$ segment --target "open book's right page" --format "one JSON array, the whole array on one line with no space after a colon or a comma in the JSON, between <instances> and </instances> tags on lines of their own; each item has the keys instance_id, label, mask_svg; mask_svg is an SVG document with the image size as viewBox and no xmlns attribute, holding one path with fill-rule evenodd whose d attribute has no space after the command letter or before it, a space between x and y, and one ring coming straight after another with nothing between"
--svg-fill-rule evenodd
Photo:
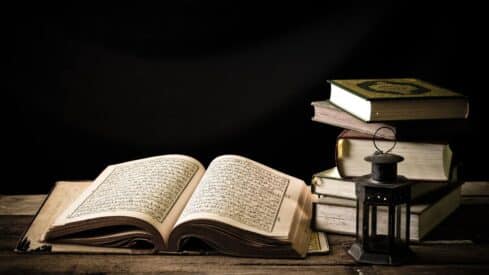
<instances>
[{"instance_id":1,"label":"open book's right page","mask_svg":"<svg viewBox=\"0 0 489 275\"><path fill-rule=\"evenodd\" d=\"M310 198L308 189L302 180L295 178L243 157L232 155L225 155L217 158L212 161L177 222L174 229L180 225L195 220L211 220L262 236L274 238L278 240L288 241L298 232L292 232L297 226L297 222L307 223L311 213L304 213L296 209L309 204L305 200ZM309 238L304 238L307 245Z\"/></svg>"}]
</instances>

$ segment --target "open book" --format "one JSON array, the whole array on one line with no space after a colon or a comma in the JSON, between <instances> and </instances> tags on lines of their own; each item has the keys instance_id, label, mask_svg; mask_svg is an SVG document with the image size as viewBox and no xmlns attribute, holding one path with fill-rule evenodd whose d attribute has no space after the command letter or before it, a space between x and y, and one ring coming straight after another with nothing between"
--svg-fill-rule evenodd
<instances>
[{"instance_id":1,"label":"open book","mask_svg":"<svg viewBox=\"0 0 489 275\"><path fill-rule=\"evenodd\" d=\"M327 250L326 238L315 233L312 243L310 225L312 213L312 198L308 186L300 180L243 157L232 155L226 155L215 158L205 170L202 164L193 158L182 155L163 155L109 166L92 182L59 182L51 193L17 247L18 251L44 250L74 252L155 253L178 253L204 247L227 255L259 257L305 257L311 243L317 244L316 251Z\"/></svg>"}]
</instances>

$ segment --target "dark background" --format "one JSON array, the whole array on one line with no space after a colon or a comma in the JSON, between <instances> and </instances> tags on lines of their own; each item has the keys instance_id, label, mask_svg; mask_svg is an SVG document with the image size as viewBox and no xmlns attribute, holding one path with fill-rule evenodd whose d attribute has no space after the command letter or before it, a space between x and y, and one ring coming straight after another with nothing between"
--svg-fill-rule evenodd
<instances>
[{"instance_id":1,"label":"dark background","mask_svg":"<svg viewBox=\"0 0 489 275\"><path fill-rule=\"evenodd\" d=\"M93 179L107 165L143 157L171 153L189 154L206 165L217 155L229 153L242 155L308 181L313 173L334 166L334 142L340 129L310 121L312 114L311 101L329 97L329 88L325 83L326 79L346 78L417 77L465 94L470 100L469 129L463 133L458 148L465 165L465 174L468 179L488 179L485 171L488 152L484 135L488 113L485 100L484 70L486 49L480 42L487 32L482 8L462 3L445 5L379 4L323 3L319 6L294 3L267 7L239 1L215 4L196 1L182 1L157 7L138 6L101 8L95 9L100 15L92 15L81 7L32 8L18 7L5 10L2 37L7 68L4 80L2 117L4 154L2 193L31 193L48 192L55 180Z\"/></svg>"}]
</instances>

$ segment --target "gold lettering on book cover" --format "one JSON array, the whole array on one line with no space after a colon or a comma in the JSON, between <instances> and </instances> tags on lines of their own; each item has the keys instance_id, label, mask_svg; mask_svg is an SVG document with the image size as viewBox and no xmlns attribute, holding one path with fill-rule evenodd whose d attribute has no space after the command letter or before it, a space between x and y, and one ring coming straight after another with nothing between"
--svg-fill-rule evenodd
<instances>
[{"instance_id":1,"label":"gold lettering on book cover","mask_svg":"<svg viewBox=\"0 0 489 275\"><path fill-rule=\"evenodd\" d=\"M266 231L271 232L273 227L289 182L289 179L267 170L249 161L240 159L230 158L220 158L212 162L184 211L182 217L196 213L210 213L229 218L246 225Z\"/></svg>"},{"instance_id":2,"label":"gold lettering on book cover","mask_svg":"<svg viewBox=\"0 0 489 275\"><path fill-rule=\"evenodd\" d=\"M198 165L190 161L179 158L170 158L154 158L143 161L115 167L113 171L105 179L77 208L69 217L73 218L95 213L118 211L133 211L146 214L150 216L157 221L162 222L198 169Z\"/></svg>"}]
</instances>

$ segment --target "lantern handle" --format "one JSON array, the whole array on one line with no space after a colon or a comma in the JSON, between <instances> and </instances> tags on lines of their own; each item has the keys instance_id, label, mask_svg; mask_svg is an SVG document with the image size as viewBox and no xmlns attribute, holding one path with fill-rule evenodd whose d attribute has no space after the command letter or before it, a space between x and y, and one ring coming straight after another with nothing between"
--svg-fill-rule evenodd
<instances>
[{"instance_id":1,"label":"lantern handle","mask_svg":"<svg viewBox=\"0 0 489 275\"><path fill-rule=\"evenodd\" d=\"M388 153L392 151L396 145L397 142L396 133L394 129L390 127L384 126L380 127L375 131L375 132L373 136L373 144L377 151L375 152L378 153L383 154ZM385 152L380 149L377 145L376 142L376 138L379 131L383 129L389 129L394 135L394 142L392 146L386 151Z\"/></svg>"}]
</instances>

